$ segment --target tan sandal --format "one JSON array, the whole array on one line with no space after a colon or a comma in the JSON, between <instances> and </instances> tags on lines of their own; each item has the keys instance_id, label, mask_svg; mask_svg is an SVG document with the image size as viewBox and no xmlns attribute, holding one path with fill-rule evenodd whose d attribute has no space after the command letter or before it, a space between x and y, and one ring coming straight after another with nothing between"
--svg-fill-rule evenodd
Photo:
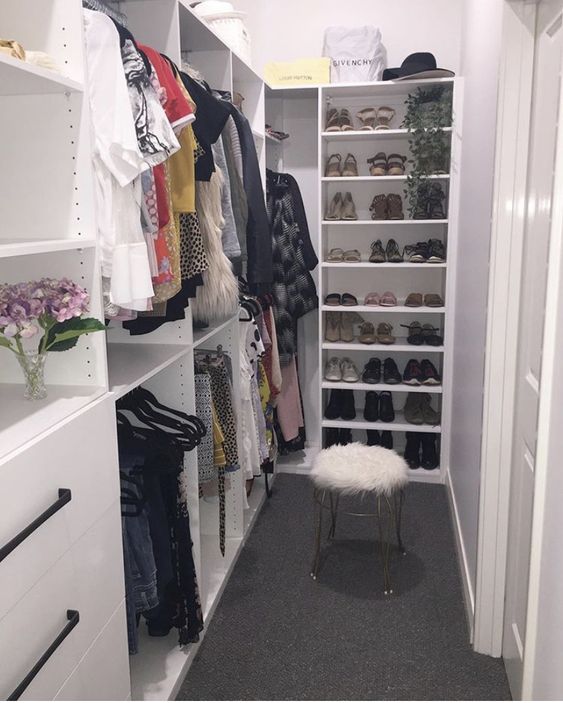
<instances>
[{"instance_id":1,"label":"tan sandal","mask_svg":"<svg viewBox=\"0 0 563 703\"><path fill-rule=\"evenodd\" d=\"M356 263L361 262L361 253L356 249L352 250L348 250L344 251L343 256L343 261L347 263Z\"/></svg>"},{"instance_id":2,"label":"tan sandal","mask_svg":"<svg viewBox=\"0 0 563 703\"><path fill-rule=\"evenodd\" d=\"M329 312L325 314L325 340L331 342L337 342L341 340L341 313L337 312Z\"/></svg>"},{"instance_id":3,"label":"tan sandal","mask_svg":"<svg viewBox=\"0 0 563 703\"><path fill-rule=\"evenodd\" d=\"M388 323L382 322L378 325L377 332L377 337L380 344L385 344L390 345L395 343L396 339L392 334L393 326Z\"/></svg>"},{"instance_id":4,"label":"tan sandal","mask_svg":"<svg viewBox=\"0 0 563 703\"><path fill-rule=\"evenodd\" d=\"M342 219L343 201L340 191L334 195L332 200L325 213L325 220L337 220Z\"/></svg>"},{"instance_id":5,"label":"tan sandal","mask_svg":"<svg viewBox=\"0 0 563 703\"><path fill-rule=\"evenodd\" d=\"M377 109L377 123L375 127L375 131L385 130L389 130L391 121L396 114L394 109L387 106L383 106Z\"/></svg>"},{"instance_id":6,"label":"tan sandal","mask_svg":"<svg viewBox=\"0 0 563 703\"><path fill-rule=\"evenodd\" d=\"M339 111L335 108L329 108L327 111L325 131L328 132L340 131L340 115Z\"/></svg>"},{"instance_id":7,"label":"tan sandal","mask_svg":"<svg viewBox=\"0 0 563 703\"><path fill-rule=\"evenodd\" d=\"M342 262L344 258L344 252L342 248L332 248L328 253L326 261L329 262Z\"/></svg>"},{"instance_id":8,"label":"tan sandal","mask_svg":"<svg viewBox=\"0 0 563 703\"><path fill-rule=\"evenodd\" d=\"M355 205L350 192L346 192L342 201L341 215L340 219L345 220L357 220L358 216L356 210Z\"/></svg>"},{"instance_id":9,"label":"tan sandal","mask_svg":"<svg viewBox=\"0 0 563 703\"><path fill-rule=\"evenodd\" d=\"M358 168L356 158L351 154L347 154L342 170L340 175L344 177L358 177Z\"/></svg>"},{"instance_id":10,"label":"tan sandal","mask_svg":"<svg viewBox=\"0 0 563 703\"><path fill-rule=\"evenodd\" d=\"M407 157L395 153L388 155L387 162L387 174L391 176L400 176L405 175L405 164L407 160Z\"/></svg>"},{"instance_id":11,"label":"tan sandal","mask_svg":"<svg viewBox=\"0 0 563 703\"><path fill-rule=\"evenodd\" d=\"M344 342L353 342L355 338L354 331L354 324L364 323L363 317L356 312L341 312L340 333L340 339Z\"/></svg>"},{"instance_id":12,"label":"tan sandal","mask_svg":"<svg viewBox=\"0 0 563 703\"><path fill-rule=\"evenodd\" d=\"M351 131L354 129L351 115L348 109L342 109L340 112L339 119L340 131Z\"/></svg>"},{"instance_id":13,"label":"tan sandal","mask_svg":"<svg viewBox=\"0 0 563 703\"><path fill-rule=\"evenodd\" d=\"M375 128L377 117L377 111L373 108L366 108L359 111L356 115L362 124L360 129L363 131L373 131Z\"/></svg>"},{"instance_id":14,"label":"tan sandal","mask_svg":"<svg viewBox=\"0 0 563 703\"><path fill-rule=\"evenodd\" d=\"M366 160L369 165L370 175L376 177L383 176L387 175L387 158L384 152L379 152L373 157Z\"/></svg>"},{"instance_id":15,"label":"tan sandal","mask_svg":"<svg viewBox=\"0 0 563 703\"><path fill-rule=\"evenodd\" d=\"M326 163L325 172L325 177L339 177L344 174L342 174L341 166L342 156L339 154L332 154L328 159Z\"/></svg>"},{"instance_id":16,"label":"tan sandal","mask_svg":"<svg viewBox=\"0 0 563 703\"><path fill-rule=\"evenodd\" d=\"M375 334L375 329L374 325L370 322L364 322L361 326L358 341L363 344L377 344L377 338Z\"/></svg>"}]
</instances>

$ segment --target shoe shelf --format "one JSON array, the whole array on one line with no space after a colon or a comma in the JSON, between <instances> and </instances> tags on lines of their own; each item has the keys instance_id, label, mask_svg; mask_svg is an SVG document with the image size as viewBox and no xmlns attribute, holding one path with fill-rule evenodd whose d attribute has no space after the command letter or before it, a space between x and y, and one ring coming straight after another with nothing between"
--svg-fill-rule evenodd
<instances>
[{"instance_id":1,"label":"shoe shelf","mask_svg":"<svg viewBox=\"0 0 563 703\"><path fill-rule=\"evenodd\" d=\"M405 138L409 136L409 131L405 128L397 128L399 129L379 130L354 130L322 132L321 135L322 139L339 141L340 140L354 141L375 140L373 139ZM452 127L443 128L443 132L452 132Z\"/></svg>"},{"instance_id":2,"label":"shoe shelf","mask_svg":"<svg viewBox=\"0 0 563 703\"><path fill-rule=\"evenodd\" d=\"M330 269L341 268L365 268L372 269L374 272L379 269L413 269L417 268L428 269L442 269L447 267L447 263L411 263L407 262L397 263L391 263L387 262L379 263L373 263L368 261L354 262L325 262L327 261L321 263L321 267Z\"/></svg>"},{"instance_id":3,"label":"shoe shelf","mask_svg":"<svg viewBox=\"0 0 563 703\"><path fill-rule=\"evenodd\" d=\"M407 343L405 338L397 338L396 343L391 345L377 344L365 344L357 342L342 342L344 341L333 342L323 341L320 347L324 350L335 351L348 351L391 352L410 352L417 356L426 355L432 353L444 353L446 347L442 346L418 345L412 345Z\"/></svg>"},{"instance_id":4,"label":"shoe shelf","mask_svg":"<svg viewBox=\"0 0 563 703\"><path fill-rule=\"evenodd\" d=\"M375 313L391 315L396 313L413 315L424 314L440 314L445 313L446 307L429 307L425 306L415 307L408 307L403 305L391 306L372 306L366 305L346 306L321 305L322 312L346 312L369 313Z\"/></svg>"},{"instance_id":5,"label":"shoe shelf","mask_svg":"<svg viewBox=\"0 0 563 703\"><path fill-rule=\"evenodd\" d=\"M328 420L323 418L322 423L322 428L339 428L365 430L386 430L398 432L419 432L440 434L441 430L441 425L429 425L427 424L417 425L406 422L402 411L396 412L396 418L394 422L383 422L379 421L373 422L369 422L362 419L354 420L341 420L343 419ZM362 410L356 410L357 417L362 417Z\"/></svg>"},{"instance_id":6,"label":"shoe shelf","mask_svg":"<svg viewBox=\"0 0 563 703\"><path fill-rule=\"evenodd\" d=\"M321 385L322 389L343 389L355 391L384 391L408 393L412 392L419 393L442 394L442 385L411 385L403 383L399 384L387 384L383 383L373 384L358 382L351 383L342 381L340 382L332 382L323 380Z\"/></svg>"},{"instance_id":7,"label":"shoe shelf","mask_svg":"<svg viewBox=\"0 0 563 703\"><path fill-rule=\"evenodd\" d=\"M343 182L370 182L374 183L383 182L400 182L408 180L408 173L407 175L391 176L350 176L322 177L321 182L332 182L336 183ZM425 180L448 180L451 176L448 174L434 174L426 177Z\"/></svg>"},{"instance_id":8,"label":"shoe shelf","mask_svg":"<svg viewBox=\"0 0 563 703\"><path fill-rule=\"evenodd\" d=\"M350 226L367 225L448 225L448 219L422 220L414 219L392 220L373 220L322 220L321 224L326 225Z\"/></svg>"}]
</instances>

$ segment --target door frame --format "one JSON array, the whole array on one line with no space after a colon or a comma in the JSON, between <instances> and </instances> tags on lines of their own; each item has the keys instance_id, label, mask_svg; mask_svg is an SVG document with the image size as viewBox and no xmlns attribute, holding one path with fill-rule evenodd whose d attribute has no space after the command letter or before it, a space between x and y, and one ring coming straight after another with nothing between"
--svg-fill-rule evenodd
<instances>
[{"instance_id":1,"label":"door frame","mask_svg":"<svg viewBox=\"0 0 563 703\"><path fill-rule=\"evenodd\" d=\"M478 548L474 646L477 651L495 656L502 655L504 604L506 581L507 549L514 406L516 383L516 347L522 266L522 246L532 83L536 3L529 0L505 0L501 78L498 106L495 190L491 247L481 475L479 540ZM563 334L563 182L563 129L559 129L557 137L547 277L545 321L543 338L533 510L526 634L524 649L522 696L525 701L534 698L534 677L539 636L538 615L541 605L542 561L545 532L545 509L549 470L560 457L553 455L553 440L560 432L560 411L556 402L553 381L559 358L559 342ZM563 116L563 91L559 85L559 113Z\"/></svg>"}]
</instances>

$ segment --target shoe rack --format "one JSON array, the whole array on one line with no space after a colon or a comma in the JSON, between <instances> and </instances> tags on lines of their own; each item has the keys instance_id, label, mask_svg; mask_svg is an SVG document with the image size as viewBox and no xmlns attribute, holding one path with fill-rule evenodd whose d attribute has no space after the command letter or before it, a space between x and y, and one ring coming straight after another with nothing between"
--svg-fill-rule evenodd
<instances>
[{"instance_id":1,"label":"shoe rack","mask_svg":"<svg viewBox=\"0 0 563 703\"><path fill-rule=\"evenodd\" d=\"M461 90L457 79L440 79L433 81L382 82L358 85L332 85L319 89L319 236L318 249L321 266L319 285L319 341L321 433L324 444L329 428L351 429L353 440L366 442L366 430L392 431L394 449L403 454L406 442L405 433L425 433L436 436L436 448L440 456L440 467L433 469L411 469L411 479L431 482L443 482L448 461L450 424L453 318L455 287L458 182L461 127L459 122ZM419 87L429 87L438 84L454 84L452 126L444 130L451 138L451 155L449 173L430 175L431 180L441 184L446 196L443 202L444 216L437 219L411 219L404 191L410 166L407 162L405 175L370 176L367 160L379 153L404 155L410 159L408 131L402 127L407 96ZM389 385L384 383L368 384L361 382L362 369L371 357L394 359L402 375L409 359L429 359L436 367L442 380L441 384L432 386ZM380 322L391 323L396 340L394 344L363 344L358 341L358 334L353 342L325 340L327 312L357 313L376 328ZM395 239L401 252L406 245L435 238L440 240L446 248L446 261L442 263L369 263L370 244L381 238L384 250L389 238ZM410 424L402 412L409 393L429 393L431 407L441 412L440 424ZM392 422L367 422L363 414L367 391L391 391L396 419ZM333 389L345 389L354 391L356 416L354 420L326 419L324 413ZM398 220L372 220L369 207L375 195L393 193L402 196L404 219ZM355 383L328 381L323 378L327 359L350 357L360 373L360 381ZM387 130L361 130L361 121L355 116L363 108L389 106L396 112ZM444 339L440 346L414 345L407 343L408 330L402 326L414 321L432 325ZM358 216L353 220L327 220L324 215L337 192L351 194ZM340 154L344 163L348 154L354 154L358 167L358 176L325 176L325 163L332 154ZM325 131L328 108L349 109L354 129L346 131ZM444 302L443 307L408 307L403 303L411 292L440 294ZM394 307L366 306L363 301L370 291L381 294L389 290L396 295L398 304ZM362 254L360 262L327 261L329 251L337 247L346 251L356 249ZM331 293L350 293L358 299L358 306L326 306L325 296Z\"/></svg>"}]
</instances>

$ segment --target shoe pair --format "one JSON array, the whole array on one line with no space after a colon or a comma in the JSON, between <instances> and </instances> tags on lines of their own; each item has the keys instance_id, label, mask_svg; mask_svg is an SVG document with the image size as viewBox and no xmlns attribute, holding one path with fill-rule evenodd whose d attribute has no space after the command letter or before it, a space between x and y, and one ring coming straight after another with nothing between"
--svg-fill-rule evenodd
<instances>
[{"instance_id":1,"label":"shoe pair","mask_svg":"<svg viewBox=\"0 0 563 703\"><path fill-rule=\"evenodd\" d=\"M380 384L382 376L382 365L380 360L375 357L371 357L365 366L362 375L362 382L370 384ZM400 384L402 379L396 363L392 358L389 357L384 360L383 367L383 383L391 385Z\"/></svg>"},{"instance_id":2,"label":"shoe pair","mask_svg":"<svg viewBox=\"0 0 563 703\"><path fill-rule=\"evenodd\" d=\"M325 131L327 132L344 131L349 131L353 130L352 118L349 109L343 109L329 108L327 111Z\"/></svg>"},{"instance_id":3,"label":"shoe pair","mask_svg":"<svg viewBox=\"0 0 563 703\"><path fill-rule=\"evenodd\" d=\"M423 295L420 293L411 293L406 297L405 306L410 307L422 307L423 303L427 307L444 307L444 300L439 294L429 293Z\"/></svg>"},{"instance_id":4,"label":"shoe pair","mask_svg":"<svg viewBox=\"0 0 563 703\"><path fill-rule=\"evenodd\" d=\"M349 293L345 293L341 294L337 293L331 293L325 296L325 305L334 306L345 306L350 307L359 305L356 297Z\"/></svg>"},{"instance_id":5,"label":"shoe pair","mask_svg":"<svg viewBox=\"0 0 563 703\"><path fill-rule=\"evenodd\" d=\"M429 359L423 359L420 363L415 359L410 359L405 368L403 375L403 382L408 385L440 385L441 379L439 374L436 368Z\"/></svg>"},{"instance_id":6,"label":"shoe pair","mask_svg":"<svg viewBox=\"0 0 563 703\"><path fill-rule=\"evenodd\" d=\"M406 261L410 263L445 263L446 257L444 244L438 239L430 239L426 242L418 242L414 244L409 244L404 247L403 256Z\"/></svg>"},{"instance_id":7,"label":"shoe pair","mask_svg":"<svg viewBox=\"0 0 563 703\"><path fill-rule=\"evenodd\" d=\"M407 157L396 153L389 154L389 157L383 152L378 152L376 155L368 159L369 169L370 175L374 177L389 176L401 176L405 174L405 164L407 160Z\"/></svg>"},{"instance_id":8,"label":"shoe pair","mask_svg":"<svg viewBox=\"0 0 563 703\"><path fill-rule=\"evenodd\" d=\"M419 321L414 321L408 325L401 324L401 327L404 327L409 330L407 338L407 343L413 345L419 346L425 344L431 346L441 346L443 343L443 337L436 333L439 332L439 328L434 327L428 323L421 325Z\"/></svg>"},{"instance_id":9,"label":"shoe pair","mask_svg":"<svg viewBox=\"0 0 563 703\"><path fill-rule=\"evenodd\" d=\"M413 219L445 219L446 215L443 204L446 195L441 184L434 182L424 181L418 188L416 196L416 201L412 214Z\"/></svg>"},{"instance_id":10,"label":"shoe pair","mask_svg":"<svg viewBox=\"0 0 563 703\"><path fill-rule=\"evenodd\" d=\"M333 221L338 220L357 220L358 218L355 206L350 192L346 192L343 197L342 193L338 192L333 196L332 200L325 213L325 220L329 220Z\"/></svg>"},{"instance_id":11,"label":"shoe pair","mask_svg":"<svg viewBox=\"0 0 563 703\"><path fill-rule=\"evenodd\" d=\"M391 431L367 430L367 446L381 446L388 449L393 449L393 436Z\"/></svg>"},{"instance_id":12,"label":"shoe pair","mask_svg":"<svg viewBox=\"0 0 563 703\"><path fill-rule=\"evenodd\" d=\"M325 315L325 340L329 342L353 342L355 338L354 329L355 324L363 323L365 319L355 312L327 312Z\"/></svg>"},{"instance_id":13,"label":"shoe pair","mask_svg":"<svg viewBox=\"0 0 563 703\"><path fill-rule=\"evenodd\" d=\"M406 445L404 453L404 457L407 464L411 469L422 468L428 470L436 469L439 465L439 454L437 450L437 437L431 433L406 432Z\"/></svg>"},{"instance_id":14,"label":"shoe pair","mask_svg":"<svg viewBox=\"0 0 563 703\"><path fill-rule=\"evenodd\" d=\"M395 343L396 339L392 334L393 327L389 323L381 322L377 328L377 334L374 325L370 322L363 322L360 327L360 331L358 341L363 344L384 344L389 345Z\"/></svg>"},{"instance_id":15,"label":"shoe pair","mask_svg":"<svg viewBox=\"0 0 563 703\"><path fill-rule=\"evenodd\" d=\"M430 395L423 393L408 393L406 402L404 408L404 413L405 419L409 424L420 425L426 424L434 426L440 424L440 412L432 409Z\"/></svg>"},{"instance_id":16,"label":"shoe pair","mask_svg":"<svg viewBox=\"0 0 563 703\"><path fill-rule=\"evenodd\" d=\"M386 106L382 106L378 108L371 107L360 110L356 115L361 123L361 130L372 131L389 130L391 121L395 115L395 111L393 108Z\"/></svg>"},{"instance_id":17,"label":"shoe pair","mask_svg":"<svg viewBox=\"0 0 563 703\"><path fill-rule=\"evenodd\" d=\"M351 359L347 357L340 359L336 357L332 357L327 362L325 366L324 376L325 380L332 382L339 382L354 383L359 381L360 376L357 368Z\"/></svg>"},{"instance_id":18,"label":"shoe pair","mask_svg":"<svg viewBox=\"0 0 563 703\"><path fill-rule=\"evenodd\" d=\"M378 393L374 391L367 391L366 393L363 417L368 422L374 422L378 421L385 422L393 422L395 418L395 414L391 392L385 391Z\"/></svg>"},{"instance_id":19,"label":"shoe pair","mask_svg":"<svg viewBox=\"0 0 563 703\"><path fill-rule=\"evenodd\" d=\"M372 263L382 263L386 262L395 263L399 263L403 261L403 256L400 251L397 242L393 239L389 239L384 251L381 239L378 239L371 243L371 253L368 260Z\"/></svg>"},{"instance_id":20,"label":"shoe pair","mask_svg":"<svg viewBox=\"0 0 563 703\"><path fill-rule=\"evenodd\" d=\"M352 431L348 428L328 428L325 433L325 448L340 444L340 445L344 445L352 443Z\"/></svg>"},{"instance_id":21,"label":"shoe pair","mask_svg":"<svg viewBox=\"0 0 563 703\"><path fill-rule=\"evenodd\" d=\"M350 153L348 153L342 165L342 154L333 154L327 159L325 170L325 177L331 178L336 177L358 177L358 168L356 158Z\"/></svg>"},{"instance_id":22,"label":"shoe pair","mask_svg":"<svg viewBox=\"0 0 563 703\"><path fill-rule=\"evenodd\" d=\"M372 220L403 220L404 218L402 199L400 195L392 193L388 195L382 194L377 194L373 199L369 208Z\"/></svg>"},{"instance_id":23,"label":"shoe pair","mask_svg":"<svg viewBox=\"0 0 563 703\"><path fill-rule=\"evenodd\" d=\"M341 419L347 421L355 419L356 414L353 391L344 389L333 389L331 392L329 402L325 410L324 417L329 420Z\"/></svg>"}]
</instances>

